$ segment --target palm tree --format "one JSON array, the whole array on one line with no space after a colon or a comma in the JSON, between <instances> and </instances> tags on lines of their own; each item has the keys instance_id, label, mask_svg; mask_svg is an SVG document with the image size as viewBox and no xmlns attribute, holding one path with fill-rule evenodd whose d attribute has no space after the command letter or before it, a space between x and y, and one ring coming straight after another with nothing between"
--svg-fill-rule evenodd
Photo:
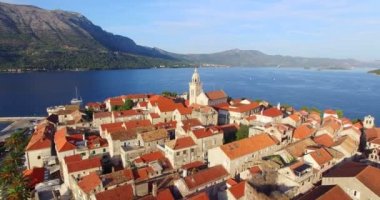
<instances>
[{"instance_id":1,"label":"palm tree","mask_svg":"<svg viewBox=\"0 0 380 200\"><path fill-rule=\"evenodd\" d=\"M13 177L11 184L8 185L7 192L6 191L8 199L14 200L23 199L27 199L28 196L29 198L29 192L27 189L27 184L26 179L22 176L24 175L20 174Z\"/></svg>"}]
</instances>

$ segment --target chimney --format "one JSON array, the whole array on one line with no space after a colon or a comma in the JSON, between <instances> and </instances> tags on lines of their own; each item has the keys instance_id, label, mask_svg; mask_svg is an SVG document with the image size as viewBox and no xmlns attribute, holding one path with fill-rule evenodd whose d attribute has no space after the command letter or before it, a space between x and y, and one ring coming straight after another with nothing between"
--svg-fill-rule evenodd
<instances>
[{"instance_id":1,"label":"chimney","mask_svg":"<svg viewBox=\"0 0 380 200\"><path fill-rule=\"evenodd\" d=\"M152 196L155 197L157 196L157 184L155 181L152 185Z\"/></svg>"}]
</instances>

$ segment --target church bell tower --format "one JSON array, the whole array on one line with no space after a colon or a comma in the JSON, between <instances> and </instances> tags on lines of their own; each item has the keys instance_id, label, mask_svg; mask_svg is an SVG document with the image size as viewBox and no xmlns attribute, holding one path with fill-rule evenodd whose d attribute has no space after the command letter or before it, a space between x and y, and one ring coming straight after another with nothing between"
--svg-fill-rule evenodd
<instances>
[{"instance_id":1,"label":"church bell tower","mask_svg":"<svg viewBox=\"0 0 380 200\"><path fill-rule=\"evenodd\" d=\"M192 76L191 82L189 84L189 104L197 103L197 98L202 91L202 84L200 80L200 76L199 76L197 68L196 67Z\"/></svg>"}]
</instances>

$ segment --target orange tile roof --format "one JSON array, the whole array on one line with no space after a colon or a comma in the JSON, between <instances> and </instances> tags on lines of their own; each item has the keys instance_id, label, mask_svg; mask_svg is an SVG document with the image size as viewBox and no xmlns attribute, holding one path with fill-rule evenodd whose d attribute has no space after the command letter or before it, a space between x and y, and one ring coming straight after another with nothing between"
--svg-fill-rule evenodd
<instances>
[{"instance_id":1,"label":"orange tile roof","mask_svg":"<svg viewBox=\"0 0 380 200\"><path fill-rule=\"evenodd\" d=\"M181 104L178 104L177 109L181 115L191 115L192 113L192 109L190 108L185 107Z\"/></svg>"},{"instance_id":2,"label":"orange tile roof","mask_svg":"<svg viewBox=\"0 0 380 200\"><path fill-rule=\"evenodd\" d=\"M141 168L133 170L133 175L136 181L141 181L149 179L149 173L153 171L154 170L150 167L144 167L142 168Z\"/></svg>"},{"instance_id":3,"label":"orange tile roof","mask_svg":"<svg viewBox=\"0 0 380 200\"><path fill-rule=\"evenodd\" d=\"M205 128L197 129L192 131L194 135L197 139L208 137L219 134L222 134L223 133L220 129L216 127L211 127L213 128Z\"/></svg>"},{"instance_id":4,"label":"orange tile roof","mask_svg":"<svg viewBox=\"0 0 380 200\"><path fill-rule=\"evenodd\" d=\"M48 122L44 121L37 125L35 130L31 137L31 138L27 146L26 147L26 151L29 151L43 149L51 148L52 138L53 125L49 124Z\"/></svg>"},{"instance_id":5,"label":"orange tile roof","mask_svg":"<svg viewBox=\"0 0 380 200\"><path fill-rule=\"evenodd\" d=\"M97 112L93 114L93 117L94 119L105 118L109 117L110 118L112 117L112 113L110 112Z\"/></svg>"},{"instance_id":6,"label":"orange tile roof","mask_svg":"<svg viewBox=\"0 0 380 200\"><path fill-rule=\"evenodd\" d=\"M159 118L160 118L160 115L157 113L149 113L149 115L150 115L152 119Z\"/></svg>"},{"instance_id":7,"label":"orange tile roof","mask_svg":"<svg viewBox=\"0 0 380 200\"><path fill-rule=\"evenodd\" d=\"M324 111L324 113L332 115L336 115L338 113L336 111L331 109L328 109Z\"/></svg>"},{"instance_id":8,"label":"orange tile roof","mask_svg":"<svg viewBox=\"0 0 380 200\"><path fill-rule=\"evenodd\" d=\"M159 140L163 140L167 138L168 138L168 134L166 130L164 129L159 129L150 131L147 132L139 133L141 137L144 142L150 142Z\"/></svg>"},{"instance_id":9,"label":"orange tile roof","mask_svg":"<svg viewBox=\"0 0 380 200\"><path fill-rule=\"evenodd\" d=\"M285 148L293 157L299 157L303 156L307 147L312 146L316 146L316 144L311 138L308 138L301 140L289 145Z\"/></svg>"},{"instance_id":10,"label":"orange tile roof","mask_svg":"<svg viewBox=\"0 0 380 200\"><path fill-rule=\"evenodd\" d=\"M66 156L65 155L64 160L66 164L73 162L81 161L82 159L81 155L79 154L74 154L76 155Z\"/></svg>"},{"instance_id":11,"label":"orange tile roof","mask_svg":"<svg viewBox=\"0 0 380 200\"><path fill-rule=\"evenodd\" d=\"M245 155L250 154L252 153L271 146L276 145L276 142L269 135L265 133L262 133L248 138L246 138L230 143L220 146L220 147L225 154L231 159L235 159Z\"/></svg>"},{"instance_id":12,"label":"orange tile roof","mask_svg":"<svg viewBox=\"0 0 380 200\"><path fill-rule=\"evenodd\" d=\"M175 121L170 121L168 122L164 122L158 123L155 125L153 125L157 128L163 128L168 130L171 129L175 129L177 124L177 122Z\"/></svg>"},{"instance_id":13,"label":"orange tile roof","mask_svg":"<svg viewBox=\"0 0 380 200\"><path fill-rule=\"evenodd\" d=\"M101 168L101 162L99 157L94 157L92 158L91 158L83 160L72 162L67 163L67 168L69 173L71 173L86 170L97 168Z\"/></svg>"},{"instance_id":14,"label":"orange tile roof","mask_svg":"<svg viewBox=\"0 0 380 200\"><path fill-rule=\"evenodd\" d=\"M145 163L147 163L158 160L165 159L165 158L164 154L160 151L156 151L154 152L153 152L141 155L139 158Z\"/></svg>"},{"instance_id":15,"label":"orange tile roof","mask_svg":"<svg viewBox=\"0 0 380 200\"><path fill-rule=\"evenodd\" d=\"M283 114L281 111L274 107L267 109L263 111L263 115L266 116L271 117L275 117L282 116Z\"/></svg>"},{"instance_id":16,"label":"orange tile roof","mask_svg":"<svg viewBox=\"0 0 380 200\"><path fill-rule=\"evenodd\" d=\"M124 103L123 99L119 97L114 97L116 98L109 98L110 105L113 106L120 106L124 105Z\"/></svg>"},{"instance_id":17,"label":"orange tile roof","mask_svg":"<svg viewBox=\"0 0 380 200\"><path fill-rule=\"evenodd\" d=\"M129 184L125 184L121 186L119 186L117 187L112 189L106 190L95 195L96 199L99 200L132 200L134 199L133 190L132 186Z\"/></svg>"},{"instance_id":18,"label":"orange tile roof","mask_svg":"<svg viewBox=\"0 0 380 200\"><path fill-rule=\"evenodd\" d=\"M78 182L79 189L80 187L82 191L88 194L89 193L94 190L101 185L101 181L97 173L93 172L92 171L89 175L85 176L80 180Z\"/></svg>"},{"instance_id":19,"label":"orange tile roof","mask_svg":"<svg viewBox=\"0 0 380 200\"><path fill-rule=\"evenodd\" d=\"M130 168L126 168L124 169L106 174L100 176L102 181L103 187L109 187L122 184L134 179L134 176L132 171Z\"/></svg>"},{"instance_id":20,"label":"orange tile roof","mask_svg":"<svg viewBox=\"0 0 380 200\"><path fill-rule=\"evenodd\" d=\"M307 124L303 124L301 125L295 129L293 136L294 138L299 139L303 139L311 136L315 131L315 129L311 128L312 127Z\"/></svg>"},{"instance_id":21,"label":"orange tile roof","mask_svg":"<svg viewBox=\"0 0 380 200\"><path fill-rule=\"evenodd\" d=\"M241 182L235 185L234 185L230 188L229 189L230 193L237 199L238 199L244 196L245 192L245 186L246 182L245 181L241 181Z\"/></svg>"},{"instance_id":22,"label":"orange tile roof","mask_svg":"<svg viewBox=\"0 0 380 200\"><path fill-rule=\"evenodd\" d=\"M26 179L28 187L32 189L34 189L35 185L44 181L45 169L46 168L40 167L42 168L36 167L32 168L34 169L28 169L23 171L23 177Z\"/></svg>"},{"instance_id":23,"label":"orange tile roof","mask_svg":"<svg viewBox=\"0 0 380 200\"><path fill-rule=\"evenodd\" d=\"M177 106L174 102L174 101L170 99L159 95L152 96L154 97L149 98L149 102L154 106L157 106L161 112L169 112L174 111L177 107Z\"/></svg>"},{"instance_id":24,"label":"orange tile roof","mask_svg":"<svg viewBox=\"0 0 380 200\"><path fill-rule=\"evenodd\" d=\"M236 112L241 113L250 111L255 109L259 107L260 107L259 103L255 102L251 102L248 104L238 103L233 105L229 105L227 104L223 106L224 105L220 105L219 108L222 109L228 110L232 112Z\"/></svg>"},{"instance_id":25,"label":"orange tile roof","mask_svg":"<svg viewBox=\"0 0 380 200\"><path fill-rule=\"evenodd\" d=\"M177 150L178 150L191 147L196 145L196 144L193 139L189 136L188 137L184 137L178 138L174 140L169 141L166 145L172 149Z\"/></svg>"},{"instance_id":26,"label":"orange tile roof","mask_svg":"<svg viewBox=\"0 0 380 200\"><path fill-rule=\"evenodd\" d=\"M316 143L322 145L326 147L330 147L334 145L334 142L332 137L328 134L324 134L320 135L312 139L316 142Z\"/></svg>"},{"instance_id":27,"label":"orange tile roof","mask_svg":"<svg viewBox=\"0 0 380 200\"><path fill-rule=\"evenodd\" d=\"M117 122L115 123L111 123L101 124L100 127L102 131L104 131L110 129L114 129L119 128L117 129L122 129L124 124L123 122Z\"/></svg>"},{"instance_id":28,"label":"orange tile roof","mask_svg":"<svg viewBox=\"0 0 380 200\"><path fill-rule=\"evenodd\" d=\"M157 195L156 200L174 200L174 198L172 194L172 193L169 188L166 188L166 189L159 191L158 191Z\"/></svg>"},{"instance_id":29,"label":"orange tile roof","mask_svg":"<svg viewBox=\"0 0 380 200\"><path fill-rule=\"evenodd\" d=\"M227 184L231 186L238 184L237 183L234 179L230 178L226 181L226 185Z\"/></svg>"},{"instance_id":30,"label":"orange tile roof","mask_svg":"<svg viewBox=\"0 0 380 200\"><path fill-rule=\"evenodd\" d=\"M367 141L371 141L375 139L380 138L380 128L371 128L369 129L365 129L366 139Z\"/></svg>"},{"instance_id":31,"label":"orange tile roof","mask_svg":"<svg viewBox=\"0 0 380 200\"><path fill-rule=\"evenodd\" d=\"M76 146L70 142L69 143L67 133L67 129L68 128L64 127L60 129L55 133L54 140L56 148L57 151L60 152L72 150L76 149ZM72 138L73 141L76 141L76 137L74 135Z\"/></svg>"},{"instance_id":32,"label":"orange tile roof","mask_svg":"<svg viewBox=\"0 0 380 200\"><path fill-rule=\"evenodd\" d=\"M361 182L368 188L379 196L380 196L380 169L370 166L368 166L363 170L355 177Z\"/></svg>"},{"instance_id":33,"label":"orange tile roof","mask_svg":"<svg viewBox=\"0 0 380 200\"><path fill-rule=\"evenodd\" d=\"M209 99L214 100L218 99L227 98L227 94L222 90L218 90L214 91L211 91L206 93L206 95Z\"/></svg>"},{"instance_id":34,"label":"orange tile roof","mask_svg":"<svg viewBox=\"0 0 380 200\"><path fill-rule=\"evenodd\" d=\"M310 153L311 156L320 166L332 160L333 158L331 154L326 150L324 149L326 148L320 148Z\"/></svg>"},{"instance_id":35,"label":"orange tile roof","mask_svg":"<svg viewBox=\"0 0 380 200\"><path fill-rule=\"evenodd\" d=\"M114 118L118 118L127 117L138 115L142 115L142 112L139 110L124 110L122 111L113 111L112 114L114 117Z\"/></svg>"},{"instance_id":36,"label":"orange tile roof","mask_svg":"<svg viewBox=\"0 0 380 200\"><path fill-rule=\"evenodd\" d=\"M186 185L189 190L193 190L197 188L208 184L227 177L229 175L225 168L221 165L217 165L203 170L191 175L184 178L184 181Z\"/></svg>"},{"instance_id":37,"label":"orange tile roof","mask_svg":"<svg viewBox=\"0 0 380 200\"><path fill-rule=\"evenodd\" d=\"M323 177L354 177L369 189L379 196L380 196L380 169L372 166L361 163L349 162L347 162L337 168L336 168L332 170Z\"/></svg>"},{"instance_id":38,"label":"orange tile roof","mask_svg":"<svg viewBox=\"0 0 380 200\"><path fill-rule=\"evenodd\" d=\"M132 99L130 100L135 99L139 99L150 98L148 97L152 94L129 94L127 95L122 95L121 98L126 99Z\"/></svg>"},{"instance_id":39,"label":"orange tile roof","mask_svg":"<svg viewBox=\"0 0 380 200\"><path fill-rule=\"evenodd\" d=\"M95 135L91 135L86 138L87 142L87 147L90 149L98 148L103 147L107 147L108 145L108 143L106 139L102 138L99 136Z\"/></svg>"},{"instance_id":40,"label":"orange tile roof","mask_svg":"<svg viewBox=\"0 0 380 200\"><path fill-rule=\"evenodd\" d=\"M301 117L297 114L295 113L289 116L287 116L296 122L299 122L301 119Z\"/></svg>"},{"instance_id":41,"label":"orange tile roof","mask_svg":"<svg viewBox=\"0 0 380 200\"><path fill-rule=\"evenodd\" d=\"M186 199L189 200L210 200L208 196L205 192L200 192L202 193L198 193Z\"/></svg>"},{"instance_id":42,"label":"orange tile roof","mask_svg":"<svg viewBox=\"0 0 380 200\"><path fill-rule=\"evenodd\" d=\"M147 107L147 104L149 103L145 102L140 102L137 104L141 107Z\"/></svg>"},{"instance_id":43,"label":"orange tile roof","mask_svg":"<svg viewBox=\"0 0 380 200\"><path fill-rule=\"evenodd\" d=\"M206 165L206 164L201 161L193 161L195 162L188 163L186 164L181 167L182 169L186 169L187 170L196 168Z\"/></svg>"},{"instance_id":44,"label":"orange tile roof","mask_svg":"<svg viewBox=\"0 0 380 200\"><path fill-rule=\"evenodd\" d=\"M261 174L262 172L261 168L257 165L252 167L249 169L249 170L251 174Z\"/></svg>"},{"instance_id":45,"label":"orange tile roof","mask_svg":"<svg viewBox=\"0 0 380 200\"><path fill-rule=\"evenodd\" d=\"M150 121L146 119L147 120L130 120L126 122L125 121L125 125L126 129L135 129L141 127L145 127L152 126L151 122Z\"/></svg>"},{"instance_id":46,"label":"orange tile roof","mask_svg":"<svg viewBox=\"0 0 380 200\"><path fill-rule=\"evenodd\" d=\"M318 186L317 188L313 189L309 192L299 198L296 199L298 200L344 200L352 200L349 195L342 190L338 185L324 185L322 186Z\"/></svg>"}]
</instances>

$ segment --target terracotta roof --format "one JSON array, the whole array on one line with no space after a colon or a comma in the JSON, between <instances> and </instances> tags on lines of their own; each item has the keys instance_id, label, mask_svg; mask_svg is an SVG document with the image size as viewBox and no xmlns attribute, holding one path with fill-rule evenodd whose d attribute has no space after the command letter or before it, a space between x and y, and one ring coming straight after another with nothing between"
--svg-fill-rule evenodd
<instances>
[{"instance_id":1,"label":"terracotta roof","mask_svg":"<svg viewBox=\"0 0 380 200\"><path fill-rule=\"evenodd\" d=\"M192 113L192 109L190 108L185 107L181 104L180 103L177 107L177 109L181 115L191 115Z\"/></svg>"},{"instance_id":2,"label":"terracotta roof","mask_svg":"<svg viewBox=\"0 0 380 200\"><path fill-rule=\"evenodd\" d=\"M178 138L174 140L172 140L166 143L166 145L172 149L177 150L191 147L196 145L196 144L190 136L186 137Z\"/></svg>"},{"instance_id":3,"label":"terracotta roof","mask_svg":"<svg viewBox=\"0 0 380 200\"><path fill-rule=\"evenodd\" d=\"M380 128L371 128L369 129L365 129L364 131L366 135L366 140L369 141L379 138L380 138Z\"/></svg>"},{"instance_id":4,"label":"terracotta roof","mask_svg":"<svg viewBox=\"0 0 380 200\"><path fill-rule=\"evenodd\" d=\"M342 190L338 185L327 185L325 186L318 186L317 188L313 189L309 192L299 198L296 199L298 200L344 200L352 200L349 195Z\"/></svg>"},{"instance_id":5,"label":"terracotta roof","mask_svg":"<svg viewBox=\"0 0 380 200\"><path fill-rule=\"evenodd\" d=\"M261 174L262 172L261 168L257 165L252 167L249 169L249 170L251 174Z\"/></svg>"},{"instance_id":6,"label":"terracotta roof","mask_svg":"<svg viewBox=\"0 0 380 200\"><path fill-rule=\"evenodd\" d=\"M196 173L186 177L184 179L186 185L189 190L194 190L194 189L208 184L227 177L229 175L225 168L221 165L218 165L202 170Z\"/></svg>"},{"instance_id":7,"label":"terracotta roof","mask_svg":"<svg viewBox=\"0 0 380 200\"><path fill-rule=\"evenodd\" d=\"M96 199L99 200L133 200L133 189L131 185L129 184L125 184L123 185L112 189L106 190L95 195Z\"/></svg>"},{"instance_id":8,"label":"terracotta roof","mask_svg":"<svg viewBox=\"0 0 380 200\"><path fill-rule=\"evenodd\" d=\"M26 179L28 187L33 189L35 186L35 185L44 181L45 173L45 168L41 167L42 168L37 167L33 167L33 169L28 169L23 171L23 177Z\"/></svg>"},{"instance_id":9,"label":"terracotta roof","mask_svg":"<svg viewBox=\"0 0 380 200\"><path fill-rule=\"evenodd\" d=\"M65 155L64 160L67 166L68 163L80 161L82 160L82 158L80 154L74 154L76 155L66 156Z\"/></svg>"},{"instance_id":10,"label":"terracotta roof","mask_svg":"<svg viewBox=\"0 0 380 200\"><path fill-rule=\"evenodd\" d=\"M168 137L168 134L166 130L164 129L156 129L158 130L148 131L150 132L138 133L140 134L142 139L144 142L148 142L160 140L165 139Z\"/></svg>"},{"instance_id":11,"label":"terracotta roof","mask_svg":"<svg viewBox=\"0 0 380 200\"><path fill-rule=\"evenodd\" d=\"M195 118L190 118L192 119L183 120L182 122L184 129L188 129L195 126L201 126L202 124L199 120Z\"/></svg>"},{"instance_id":12,"label":"terracotta roof","mask_svg":"<svg viewBox=\"0 0 380 200\"><path fill-rule=\"evenodd\" d=\"M123 127L124 123L122 122L118 122L114 123L111 123L101 124L100 127L102 131L114 129L124 129Z\"/></svg>"},{"instance_id":13,"label":"terracotta roof","mask_svg":"<svg viewBox=\"0 0 380 200\"><path fill-rule=\"evenodd\" d=\"M157 196L155 197L152 195L148 195L141 198L138 200L175 200L169 188L167 188L162 190L161 190L157 192Z\"/></svg>"},{"instance_id":14,"label":"terracotta roof","mask_svg":"<svg viewBox=\"0 0 380 200\"><path fill-rule=\"evenodd\" d=\"M174 111L177 107L177 106L174 102L174 101L170 99L159 95L152 96L154 97L149 98L149 102L150 102L152 106L157 106L161 112L169 112Z\"/></svg>"},{"instance_id":15,"label":"terracotta roof","mask_svg":"<svg viewBox=\"0 0 380 200\"><path fill-rule=\"evenodd\" d=\"M92 149L96 148L107 147L108 145L108 143L106 139L102 138L99 136L95 135L91 135L91 136L86 137L87 143L87 148Z\"/></svg>"},{"instance_id":16,"label":"terracotta roof","mask_svg":"<svg viewBox=\"0 0 380 200\"><path fill-rule=\"evenodd\" d=\"M322 145L326 147L330 147L334 145L334 142L332 137L328 134L324 134L317 136L312 139L318 144Z\"/></svg>"},{"instance_id":17,"label":"terracotta roof","mask_svg":"<svg viewBox=\"0 0 380 200\"><path fill-rule=\"evenodd\" d=\"M69 173L71 173L79 171L87 170L96 168L100 168L101 166L101 162L99 157L94 157L92 158L91 158L83 160L72 162L67 163L67 168Z\"/></svg>"},{"instance_id":18,"label":"terracotta roof","mask_svg":"<svg viewBox=\"0 0 380 200\"><path fill-rule=\"evenodd\" d=\"M157 113L149 113L149 115L150 115L152 119L159 118L160 118L160 115Z\"/></svg>"},{"instance_id":19,"label":"terracotta roof","mask_svg":"<svg viewBox=\"0 0 380 200\"><path fill-rule=\"evenodd\" d=\"M147 107L147 104L149 103L145 102L140 102L137 104L141 107Z\"/></svg>"},{"instance_id":20,"label":"terracotta roof","mask_svg":"<svg viewBox=\"0 0 380 200\"><path fill-rule=\"evenodd\" d=\"M109 118L107 117L111 118L112 117L112 113L110 112L97 112L93 114L93 118L95 119L104 118Z\"/></svg>"},{"instance_id":21,"label":"terracotta roof","mask_svg":"<svg viewBox=\"0 0 380 200\"><path fill-rule=\"evenodd\" d=\"M153 161L165 159L165 158L164 154L160 151L156 151L154 152L149 153L145 154L144 154L139 157L144 163L148 163Z\"/></svg>"},{"instance_id":22,"label":"terracotta roof","mask_svg":"<svg viewBox=\"0 0 380 200\"><path fill-rule=\"evenodd\" d=\"M84 192L88 194L89 193L94 190L101 185L101 181L97 173L93 172L92 172L88 174L90 175L84 176L79 182L78 180L78 185L81 189Z\"/></svg>"},{"instance_id":23,"label":"terracotta roof","mask_svg":"<svg viewBox=\"0 0 380 200\"><path fill-rule=\"evenodd\" d=\"M142 115L142 114L141 110L125 110L121 111L113 111L112 114L114 117L115 118L129 117L131 116Z\"/></svg>"},{"instance_id":24,"label":"terracotta roof","mask_svg":"<svg viewBox=\"0 0 380 200\"><path fill-rule=\"evenodd\" d=\"M333 158L331 154L330 156L330 153L323 148L320 148L310 153L310 155L320 166L332 160Z\"/></svg>"},{"instance_id":25,"label":"terracotta roof","mask_svg":"<svg viewBox=\"0 0 380 200\"><path fill-rule=\"evenodd\" d=\"M134 179L134 176L132 170L128 168L125 168L125 169L102 175L101 176L102 183L103 187L108 187L122 184Z\"/></svg>"},{"instance_id":26,"label":"terracotta roof","mask_svg":"<svg viewBox=\"0 0 380 200\"><path fill-rule=\"evenodd\" d=\"M208 127L210 128L205 128L197 129L192 131L194 135L197 139L208 137L219 134L222 134L223 133L219 128L215 127L210 127L212 128Z\"/></svg>"},{"instance_id":27,"label":"terracotta roof","mask_svg":"<svg viewBox=\"0 0 380 200\"><path fill-rule=\"evenodd\" d=\"M72 136L68 141L67 129L68 128L64 127L60 129L55 133L54 140L56 148L57 151L60 152L72 150L76 149L76 145L72 143L74 143L78 141L83 141L83 137L81 133L80 136L80 140L77 135Z\"/></svg>"},{"instance_id":28,"label":"terracotta roof","mask_svg":"<svg viewBox=\"0 0 380 200\"><path fill-rule=\"evenodd\" d=\"M336 111L331 109L328 109L323 112L326 114L335 115L338 113Z\"/></svg>"},{"instance_id":29,"label":"terracotta roof","mask_svg":"<svg viewBox=\"0 0 380 200\"><path fill-rule=\"evenodd\" d=\"M172 129L176 129L177 122L175 121L170 121L168 122L164 122L158 123L154 125L156 128L162 128L167 130Z\"/></svg>"},{"instance_id":30,"label":"terracotta roof","mask_svg":"<svg viewBox=\"0 0 380 200\"><path fill-rule=\"evenodd\" d=\"M299 122L301 119L301 117L297 114L295 113L289 116L287 116L296 122Z\"/></svg>"},{"instance_id":31,"label":"terracotta roof","mask_svg":"<svg viewBox=\"0 0 380 200\"><path fill-rule=\"evenodd\" d=\"M285 148L287 152L289 152L292 156L297 158L303 156L307 147L312 146L316 146L316 144L312 139L308 138L301 140L289 145Z\"/></svg>"},{"instance_id":32,"label":"terracotta roof","mask_svg":"<svg viewBox=\"0 0 380 200\"><path fill-rule=\"evenodd\" d=\"M255 109L259 107L260 107L259 103L255 102L250 102L247 104L239 103L233 104L235 105L222 104L218 105L219 109L223 109L228 110L232 112L236 112L241 113L250 111Z\"/></svg>"},{"instance_id":33,"label":"terracotta roof","mask_svg":"<svg viewBox=\"0 0 380 200\"><path fill-rule=\"evenodd\" d=\"M210 200L208 196L205 192L200 192L202 193L198 193L186 199L189 200Z\"/></svg>"},{"instance_id":34,"label":"terracotta roof","mask_svg":"<svg viewBox=\"0 0 380 200\"><path fill-rule=\"evenodd\" d=\"M126 122L125 121L125 125L126 129L135 129L141 127L145 127L152 126L151 122L150 121L146 119L147 120L130 120Z\"/></svg>"},{"instance_id":35,"label":"terracotta roof","mask_svg":"<svg viewBox=\"0 0 380 200\"><path fill-rule=\"evenodd\" d=\"M121 98L126 99L131 99L131 100L135 99L139 99L150 98L148 97L152 94L129 94L127 95L122 95Z\"/></svg>"},{"instance_id":36,"label":"terracotta roof","mask_svg":"<svg viewBox=\"0 0 380 200\"><path fill-rule=\"evenodd\" d=\"M220 146L220 147L225 154L231 159L235 159L242 156L264 149L268 147L276 145L276 143L269 135L265 133L262 133L248 138L246 138L230 143Z\"/></svg>"},{"instance_id":37,"label":"terracotta roof","mask_svg":"<svg viewBox=\"0 0 380 200\"><path fill-rule=\"evenodd\" d=\"M195 162L188 163L182 166L182 167L180 168L185 169L187 170L196 168L207 165L203 162L201 161L193 161Z\"/></svg>"},{"instance_id":38,"label":"terracotta roof","mask_svg":"<svg viewBox=\"0 0 380 200\"><path fill-rule=\"evenodd\" d=\"M133 171L133 175L136 181L141 181L149 179L149 174L154 171L153 170L151 167L142 167L144 168L134 169Z\"/></svg>"},{"instance_id":39,"label":"terracotta roof","mask_svg":"<svg viewBox=\"0 0 380 200\"><path fill-rule=\"evenodd\" d=\"M95 108L100 108L102 105L102 103L98 102L88 102L86 105L86 107Z\"/></svg>"},{"instance_id":40,"label":"terracotta roof","mask_svg":"<svg viewBox=\"0 0 380 200\"><path fill-rule=\"evenodd\" d=\"M241 182L235 185L234 185L230 188L229 189L230 193L237 199L238 199L244 196L245 192L245 186L246 182L245 181L241 181Z\"/></svg>"},{"instance_id":41,"label":"terracotta roof","mask_svg":"<svg viewBox=\"0 0 380 200\"><path fill-rule=\"evenodd\" d=\"M266 116L271 117L275 117L282 116L283 114L281 111L274 107L267 109L263 111L263 115Z\"/></svg>"},{"instance_id":42,"label":"terracotta roof","mask_svg":"<svg viewBox=\"0 0 380 200\"><path fill-rule=\"evenodd\" d=\"M110 136L113 141L117 140L124 141L133 139L137 138L137 134L135 130L123 130L119 131L110 133Z\"/></svg>"},{"instance_id":43,"label":"terracotta roof","mask_svg":"<svg viewBox=\"0 0 380 200\"><path fill-rule=\"evenodd\" d=\"M217 90L215 91L211 91L206 93L206 95L209 99L214 100L219 99L226 98L228 97L226 93L222 90Z\"/></svg>"},{"instance_id":44,"label":"terracotta roof","mask_svg":"<svg viewBox=\"0 0 380 200\"><path fill-rule=\"evenodd\" d=\"M256 115L252 115L247 117L246 116L246 120L251 121L253 121L257 119Z\"/></svg>"},{"instance_id":45,"label":"terracotta roof","mask_svg":"<svg viewBox=\"0 0 380 200\"><path fill-rule=\"evenodd\" d=\"M226 184L232 186L237 184L237 183L234 179L230 178L226 181Z\"/></svg>"},{"instance_id":46,"label":"terracotta roof","mask_svg":"<svg viewBox=\"0 0 380 200\"><path fill-rule=\"evenodd\" d=\"M303 124L301 125L295 129L293 136L295 138L299 139L303 139L311 136L315 131L315 129L311 128L312 127L307 124Z\"/></svg>"},{"instance_id":47,"label":"terracotta roof","mask_svg":"<svg viewBox=\"0 0 380 200\"><path fill-rule=\"evenodd\" d=\"M114 98L109 98L110 105L113 106L120 106L124 105L124 102L122 98L118 97Z\"/></svg>"},{"instance_id":48,"label":"terracotta roof","mask_svg":"<svg viewBox=\"0 0 380 200\"><path fill-rule=\"evenodd\" d=\"M52 125L45 121L42 122L36 126L34 133L33 133L29 142L27 146L26 147L26 151L29 151L42 149L51 148L52 142L52 137L53 125Z\"/></svg>"}]
</instances>

